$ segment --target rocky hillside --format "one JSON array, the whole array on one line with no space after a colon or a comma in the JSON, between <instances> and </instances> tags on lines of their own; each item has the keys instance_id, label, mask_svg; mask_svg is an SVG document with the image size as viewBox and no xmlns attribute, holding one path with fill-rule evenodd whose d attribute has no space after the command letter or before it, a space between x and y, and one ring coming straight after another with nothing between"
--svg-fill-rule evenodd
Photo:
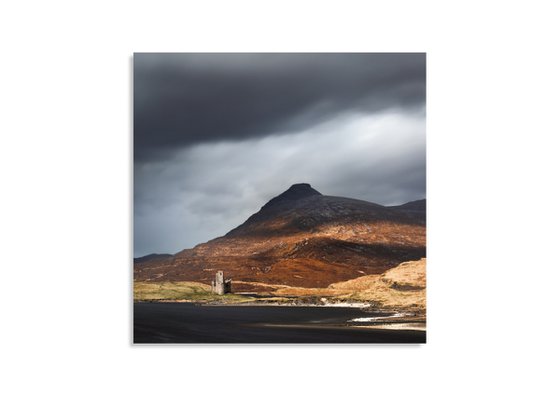
<instances>
[{"instance_id":1,"label":"rocky hillside","mask_svg":"<svg viewBox=\"0 0 560 396\"><path fill-rule=\"evenodd\" d=\"M417 201L400 206L387 207L369 202L342 197L324 196L307 184L296 184L267 203L244 223L224 236L185 250L171 257L144 262L140 265L135 265L135 279L146 281L197 281L209 284L216 270L222 270L236 281L276 284L304 287L325 287L333 283L368 275L380 274L404 261L425 258L425 201ZM234 291L251 290L250 284L244 284Z\"/></svg>"}]
</instances>

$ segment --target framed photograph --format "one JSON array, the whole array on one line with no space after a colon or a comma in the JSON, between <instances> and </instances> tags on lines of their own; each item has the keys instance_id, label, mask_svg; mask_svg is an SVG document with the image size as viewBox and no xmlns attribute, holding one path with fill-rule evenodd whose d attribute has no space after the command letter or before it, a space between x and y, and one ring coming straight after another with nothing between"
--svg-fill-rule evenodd
<instances>
[{"instance_id":1,"label":"framed photograph","mask_svg":"<svg viewBox=\"0 0 560 396\"><path fill-rule=\"evenodd\" d=\"M425 53L135 53L134 58L134 343L426 343L426 57Z\"/></svg>"}]
</instances>

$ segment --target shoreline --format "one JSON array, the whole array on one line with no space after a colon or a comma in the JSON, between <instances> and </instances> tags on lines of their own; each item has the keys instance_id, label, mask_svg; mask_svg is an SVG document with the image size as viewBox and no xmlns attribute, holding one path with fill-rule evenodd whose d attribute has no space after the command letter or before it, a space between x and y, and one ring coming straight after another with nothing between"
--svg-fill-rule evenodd
<instances>
[{"instance_id":1,"label":"shoreline","mask_svg":"<svg viewBox=\"0 0 560 396\"><path fill-rule=\"evenodd\" d=\"M426 323L418 323L420 322L412 323L403 322L401 323L390 323L373 325L363 326L353 326L351 327L362 328L378 329L391 330L404 330L421 331L426 332L427 330Z\"/></svg>"},{"instance_id":2,"label":"shoreline","mask_svg":"<svg viewBox=\"0 0 560 396\"><path fill-rule=\"evenodd\" d=\"M297 307L314 307L337 308L372 308L374 303L366 302L349 302L316 304L310 303L281 302L275 301L266 302L266 301L230 302L206 301L183 299L171 299L169 300L134 300L133 303L186 303L204 306L215 306L219 307L234 306L253 306L257 307L270 306ZM379 311L392 311L394 310L378 308Z\"/></svg>"}]
</instances>

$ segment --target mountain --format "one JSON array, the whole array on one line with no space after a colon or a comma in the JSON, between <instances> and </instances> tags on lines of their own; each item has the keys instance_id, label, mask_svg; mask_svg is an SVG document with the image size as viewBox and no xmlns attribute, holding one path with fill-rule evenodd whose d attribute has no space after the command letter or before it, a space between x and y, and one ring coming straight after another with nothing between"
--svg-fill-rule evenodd
<instances>
[{"instance_id":1,"label":"mountain","mask_svg":"<svg viewBox=\"0 0 560 396\"><path fill-rule=\"evenodd\" d=\"M325 287L330 284L368 275L380 274L404 261L417 260L425 256L425 200L389 207L361 200L323 195L308 184L294 184L283 193L272 199L242 224L221 237L182 251L168 258L145 261L141 266L135 265L135 280L162 281L195 281L209 283L217 270L223 270L227 277L233 277L235 291L245 291L258 290L271 284L305 287Z\"/></svg>"}]
</instances>

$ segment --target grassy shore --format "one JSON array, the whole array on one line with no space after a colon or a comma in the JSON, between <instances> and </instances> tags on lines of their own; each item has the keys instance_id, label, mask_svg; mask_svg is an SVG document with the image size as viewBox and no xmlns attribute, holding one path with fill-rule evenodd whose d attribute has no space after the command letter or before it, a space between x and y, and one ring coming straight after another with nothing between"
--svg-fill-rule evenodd
<instances>
[{"instance_id":1,"label":"grassy shore","mask_svg":"<svg viewBox=\"0 0 560 396\"><path fill-rule=\"evenodd\" d=\"M240 303L251 302L255 299L252 297L234 294L218 295L212 293L210 286L196 282L140 282L136 281L134 284L134 301L179 301L209 303L211 302L224 303Z\"/></svg>"}]
</instances>

